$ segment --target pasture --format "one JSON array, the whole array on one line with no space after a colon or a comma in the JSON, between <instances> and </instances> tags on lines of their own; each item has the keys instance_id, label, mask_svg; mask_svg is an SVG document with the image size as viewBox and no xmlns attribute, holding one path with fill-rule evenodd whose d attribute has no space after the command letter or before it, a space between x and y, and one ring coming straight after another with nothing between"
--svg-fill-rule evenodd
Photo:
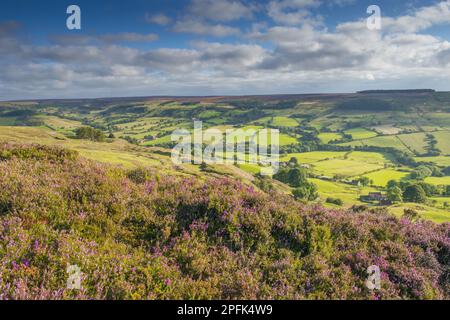
<instances>
[{"instance_id":1,"label":"pasture","mask_svg":"<svg viewBox=\"0 0 450 320\"><path fill-rule=\"evenodd\" d=\"M358 140L369 139L377 136L377 133L371 130L370 130L363 128L356 128L348 130L347 131L346 129L345 134L348 134L352 136L353 140Z\"/></svg>"},{"instance_id":2,"label":"pasture","mask_svg":"<svg viewBox=\"0 0 450 320\"><path fill-rule=\"evenodd\" d=\"M346 153L344 152L327 152L323 151L325 152L315 152L297 153L289 154L281 158L281 161L287 162L288 161L292 158L296 158L300 164L309 164L321 161L338 158L342 158L344 157Z\"/></svg>"},{"instance_id":3,"label":"pasture","mask_svg":"<svg viewBox=\"0 0 450 320\"><path fill-rule=\"evenodd\" d=\"M319 162L312 164L313 172L317 174L329 177L337 176L348 177L353 177L358 176L374 171L384 168L384 165L351 160L333 159Z\"/></svg>"},{"instance_id":4,"label":"pasture","mask_svg":"<svg viewBox=\"0 0 450 320\"><path fill-rule=\"evenodd\" d=\"M327 144L332 141L337 140L338 140L342 139L342 135L340 133L336 133L330 132L332 133L320 133L318 136L322 143Z\"/></svg>"},{"instance_id":5,"label":"pasture","mask_svg":"<svg viewBox=\"0 0 450 320\"><path fill-rule=\"evenodd\" d=\"M409 172L405 172L392 169L385 169L373 172L366 174L363 176L366 177L373 181L373 185L379 187L386 187L388 182L392 180L400 181L405 178L409 175Z\"/></svg>"}]
</instances>

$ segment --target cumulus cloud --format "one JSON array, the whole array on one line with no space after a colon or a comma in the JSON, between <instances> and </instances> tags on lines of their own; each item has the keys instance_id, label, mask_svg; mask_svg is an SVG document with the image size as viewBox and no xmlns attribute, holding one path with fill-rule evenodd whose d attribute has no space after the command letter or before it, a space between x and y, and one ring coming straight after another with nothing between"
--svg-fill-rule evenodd
<instances>
[{"instance_id":1,"label":"cumulus cloud","mask_svg":"<svg viewBox=\"0 0 450 320\"><path fill-rule=\"evenodd\" d=\"M430 33L423 32L432 26L450 23L449 15L450 1L443 1L434 5L413 10L407 15L396 17L385 17L382 31L372 31L368 29L364 20L341 23L331 30L314 23L295 23L271 24L264 21L253 21L250 31L233 43L198 41L193 41L187 46L176 48L143 49L130 46L126 43L157 40L156 35L127 33L90 36L61 36L52 38L53 42L48 45L38 45L26 41L17 36L18 24L0 24L0 70L0 100L12 98L61 97L123 95L179 95L236 94L290 92L334 92L391 86L396 87L421 86L443 88L447 85L450 74L450 42ZM220 21L230 21L231 17L216 18L212 11L202 14L202 19L192 20L185 14L173 27L173 31L220 37L232 35L241 36L243 32ZM312 0L283 0L277 2L285 13L309 10L324 3ZM250 16L239 11L234 18Z\"/></svg>"},{"instance_id":2,"label":"cumulus cloud","mask_svg":"<svg viewBox=\"0 0 450 320\"><path fill-rule=\"evenodd\" d=\"M187 12L192 16L198 18L204 18L213 21L227 22L242 19L247 19L252 17L254 8L253 6L245 5L241 1L237 0L192 0Z\"/></svg>"},{"instance_id":3,"label":"cumulus cloud","mask_svg":"<svg viewBox=\"0 0 450 320\"><path fill-rule=\"evenodd\" d=\"M148 34L142 34L127 32L122 33L112 34L107 34L100 37L103 40L109 42L151 42L159 39L158 35L152 33Z\"/></svg>"},{"instance_id":4,"label":"cumulus cloud","mask_svg":"<svg viewBox=\"0 0 450 320\"><path fill-rule=\"evenodd\" d=\"M169 25L172 21L172 19L166 15L162 13L151 15L148 12L146 15L146 20L149 24L150 23L156 24L161 26L165 26Z\"/></svg>"},{"instance_id":5,"label":"cumulus cloud","mask_svg":"<svg viewBox=\"0 0 450 320\"><path fill-rule=\"evenodd\" d=\"M240 29L238 28L220 24L212 24L205 22L197 20L191 19L181 20L176 22L174 26L173 31L180 33L187 33L201 35L209 35L217 37L222 37L236 35L240 35Z\"/></svg>"}]
</instances>

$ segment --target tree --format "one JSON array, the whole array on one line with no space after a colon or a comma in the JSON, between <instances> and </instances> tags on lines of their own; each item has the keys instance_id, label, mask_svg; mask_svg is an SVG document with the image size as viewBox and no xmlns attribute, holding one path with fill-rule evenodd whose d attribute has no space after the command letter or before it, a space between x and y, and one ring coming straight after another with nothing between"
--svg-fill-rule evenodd
<instances>
[{"instance_id":1,"label":"tree","mask_svg":"<svg viewBox=\"0 0 450 320\"><path fill-rule=\"evenodd\" d=\"M298 164L298 159L294 157L291 157L291 158L288 163L289 163L289 165L297 166L299 163Z\"/></svg>"},{"instance_id":2,"label":"tree","mask_svg":"<svg viewBox=\"0 0 450 320\"><path fill-rule=\"evenodd\" d=\"M301 168L295 168L291 170L290 170L288 174L288 182L291 186L295 187L299 187L306 183L307 181L307 171Z\"/></svg>"},{"instance_id":3,"label":"tree","mask_svg":"<svg viewBox=\"0 0 450 320\"><path fill-rule=\"evenodd\" d=\"M307 183L293 190L293 194L295 198L295 199L299 200L312 201L316 200L318 197L317 187L313 184L311 183Z\"/></svg>"},{"instance_id":4,"label":"tree","mask_svg":"<svg viewBox=\"0 0 450 320\"><path fill-rule=\"evenodd\" d=\"M446 196L450 196L450 185L448 185L445 187L445 191L444 192Z\"/></svg>"},{"instance_id":5,"label":"tree","mask_svg":"<svg viewBox=\"0 0 450 320\"><path fill-rule=\"evenodd\" d=\"M420 217L419 213L416 211L412 209L406 209L405 208L403 217L408 219L412 221L417 221Z\"/></svg>"},{"instance_id":6,"label":"tree","mask_svg":"<svg viewBox=\"0 0 450 320\"><path fill-rule=\"evenodd\" d=\"M390 180L387 184L387 188L390 189L395 187L399 187L399 183L395 180Z\"/></svg>"},{"instance_id":7,"label":"tree","mask_svg":"<svg viewBox=\"0 0 450 320\"><path fill-rule=\"evenodd\" d=\"M80 127L75 130L76 137L79 139L89 139L87 140L97 141L101 142L105 140L105 136L103 132L97 129L96 129L89 127Z\"/></svg>"},{"instance_id":8,"label":"tree","mask_svg":"<svg viewBox=\"0 0 450 320\"><path fill-rule=\"evenodd\" d=\"M367 177L362 177L358 179L357 182L358 182L363 186L368 186L371 182L371 180Z\"/></svg>"},{"instance_id":9,"label":"tree","mask_svg":"<svg viewBox=\"0 0 450 320\"><path fill-rule=\"evenodd\" d=\"M416 168L410 175L411 178L417 180L423 180L428 177L431 177L433 173L433 172L431 169L426 166L420 166Z\"/></svg>"},{"instance_id":10,"label":"tree","mask_svg":"<svg viewBox=\"0 0 450 320\"><path fill-rule=\"evenodd\" d=\"M387 194L388 199L393 202L403 202L403 191L397 186L391 187L393 188L388 189Z\"/></svg>"},{"instance_id":11,"label":"tree","mask_svg":"<svg viewBox=\"0 0 450 320\"><path fill-rule=\"evenodd\" d=\"M403 195L404 200L408 202L420 203L424 203L427 201L427 197L425 192L423 188L419 185L411 185L406 188Z\"/></svg>"}]
</instances>

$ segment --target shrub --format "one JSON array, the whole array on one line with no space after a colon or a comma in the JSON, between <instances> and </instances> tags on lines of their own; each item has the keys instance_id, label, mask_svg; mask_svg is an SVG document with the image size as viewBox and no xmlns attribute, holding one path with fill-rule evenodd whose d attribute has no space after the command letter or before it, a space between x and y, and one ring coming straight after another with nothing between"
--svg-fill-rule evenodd
<instances>
[{"instance_id":1,"label":"shrub","mask_svg":"<svg viewBox=\"0 0 450 320\"><path fill-rule=\"evenodd\" d=\"M317 205L306 205L283 195L273 196L256 190L251 186L226 178L195 178L161 174L157 176L145 170L129 171L71 156L61 150L7 144L0 146L0 154L25 155L4 157L0 165L0 299L395 299L449 299L450 225L396 218L387 214L372 213L361 207L357 216L346 210L330 210ZM367 277L366 270L371 265L378 265L382 272L382 289L376 292L368 291L364 284ZM82 291L68 290L67 285L67 265L78 265L82 273Z\"/></svg>"},{"instance_id":2,"label":"shrub","mask_svg":"<svg viewBox=\"0 0 450 320\"><path fill-rule=\"evenodd\" d=\"M329 198L326 199L326 203L333 204L340 206L344 205L342 200L337 198L337 199L329 197Z\"/></svg>"}]
</instances>

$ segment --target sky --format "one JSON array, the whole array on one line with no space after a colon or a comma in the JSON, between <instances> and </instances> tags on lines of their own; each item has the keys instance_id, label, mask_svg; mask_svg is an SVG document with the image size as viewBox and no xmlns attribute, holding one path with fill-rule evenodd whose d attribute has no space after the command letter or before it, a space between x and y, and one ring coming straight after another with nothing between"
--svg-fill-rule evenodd
<instances>
[{"instance_id":1,"label":"sky","mask_svg":"<svg viewBox=\"0 0 450 320\"><path fill-rule=\"evenodd\" d=\"M381 0L247 0L104 0L2 0L0 4L0 100L115 97L168 95L173 96L247 95L260 94L319 93L341 93L372 89L407 89L428 88L450 92L450 0ZM69 30L66 23L71 14L66 14L69 5L77 5L81 12L81 30ZM367 11L372 4L380 8L380 28L372 28L375 17L373 11Z\"/></svg>"}]
</instances>

